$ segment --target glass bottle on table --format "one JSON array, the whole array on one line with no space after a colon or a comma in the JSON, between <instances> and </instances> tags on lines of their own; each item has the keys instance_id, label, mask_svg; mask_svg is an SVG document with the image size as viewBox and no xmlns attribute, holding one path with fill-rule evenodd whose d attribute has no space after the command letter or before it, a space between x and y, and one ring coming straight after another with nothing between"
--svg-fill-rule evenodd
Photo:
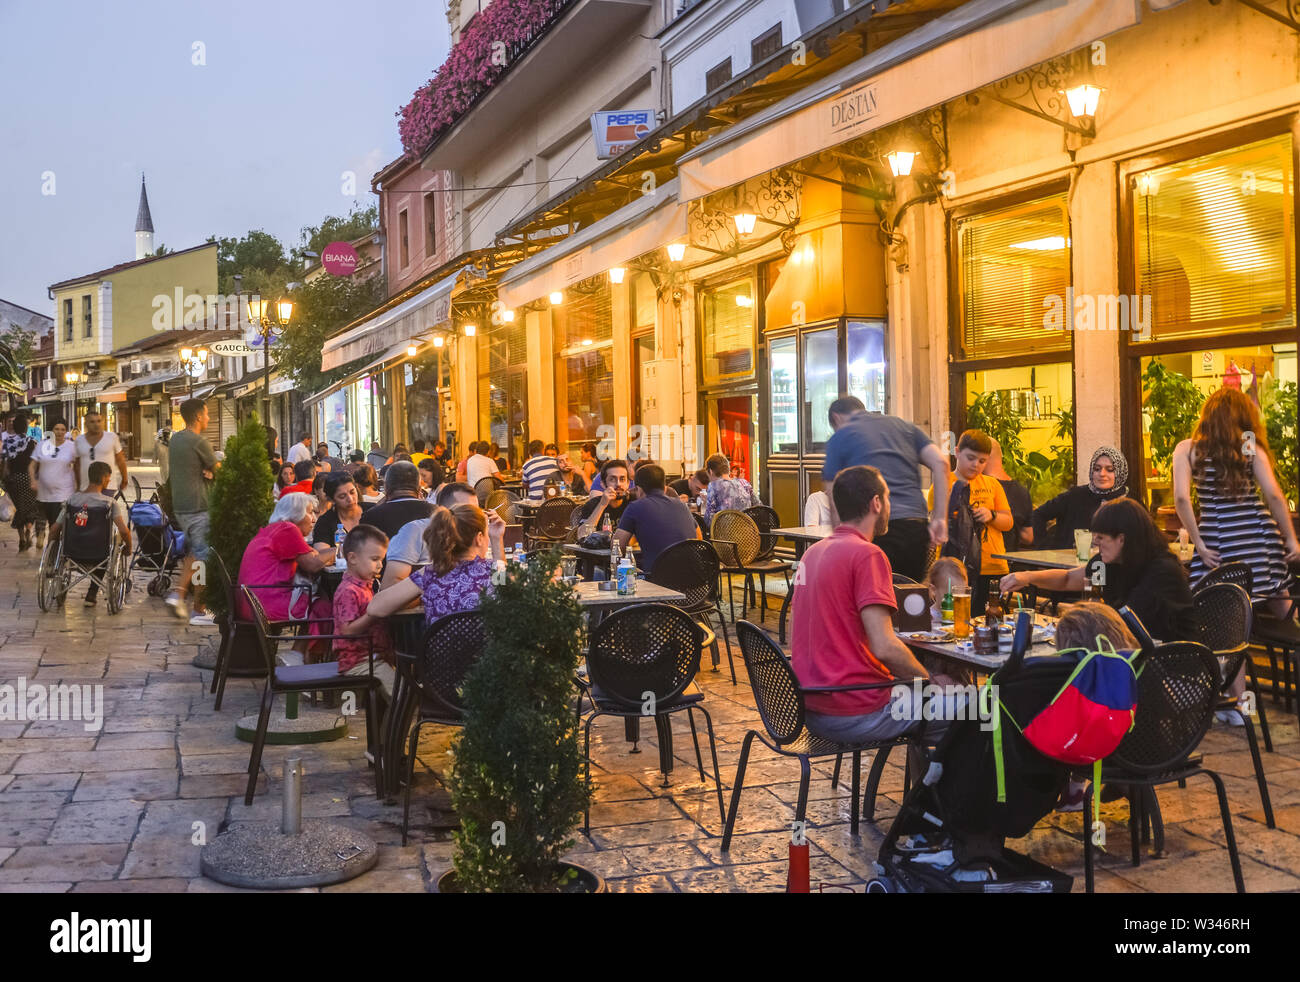
<instances>
[{"instance_id":1,"label":"glass bottle on table","mask_svg":"<svg viewBox=\"0 0 1300 982\"><path fill-rule=\"evenodd\" d=\"M951 578L948 582L946 592L943 597L940 604L940 620L941 626L951 628L954 623L954 598L952 590Z\"/></svg>"},{"instance_id":2,"label":"glass bottle on table","mask_svg":"<svg viewBox=\"0 0 1300 982\"><path fill-rule=\"evenodd\" d=\"M987 625L995 625L1001 623L1004 612L999 582L998 578L993 578L988 582L987 599L985 614L985 621Z\"/></svg>"}]
</instances>

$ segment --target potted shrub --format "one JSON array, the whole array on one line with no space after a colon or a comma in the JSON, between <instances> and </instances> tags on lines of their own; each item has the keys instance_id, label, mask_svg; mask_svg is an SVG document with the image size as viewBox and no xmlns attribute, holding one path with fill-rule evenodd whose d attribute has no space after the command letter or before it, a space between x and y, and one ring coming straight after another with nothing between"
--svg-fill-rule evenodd
<instances>
[{"instance_id":1,"label":"potted shrub","mask_svg":"<svg viewBox=\"0 0 1300 982\"><path fill-rule=\"evenodd\" d=\"M1175 448L1180 441L1191 436L1195 428L1205 396L1191 379L1170 369L1153 359L1141 376L1144 393L1143 410L1149 420L1150 459L1153 471L1163 477L1169 474ZM1156 522L1167 532L1175 532L1183 526L1172 503L1156 508Z\"/></svg>"},{"instance_id":2,"label":"potted shrub","mask_svg":"<svg viewBox=\"0 0 1300 982\"><path fill-rule=\"evenodd\" d=\"M218 470L209 496L210 546L220 554L232 577L237 577L243 554L254 535L266 524L273 507L272 488L274 480L266 450L266 431L254 412L227 441L224 461ZM260 651L255 645L237 645L231 650L229 671L233 674L266 674ZM226 596L222 585L216 574L205 574L204 602L220 623L225 624Z\"/></svg>"},{"instance_id":3,"label":"potted shrub","mask_svg":"<svg viewBox=\"0 0 1300 982\"><path fill-rule=\"evenodd\" d=\"M1275 475L1291 510L1293 524L1300 534L1300 518L1297 514L1297 506L1300 502L1300 449L1297 442L1297 385L1292 382L1284 382L1274 379L1263 389L1261 400L1268 442L1272 452Z\"/></svg>"},{"instance_id":4,"label":"potted shrub","mask_svg":"<svg viewBox=\"0 0 1300 982\"><path fill-rule=\"evenodd\" d=\"M573 681L579 658L581 613L573 591L553 576L560 557L556 550L521 567L514 567L498 576L494 595L484 595L481 608L488 640L484 653L466 678L462 696L466 721L453 746L454 760L449 783L460 826L455 835L454 868L439 879L440 892L604 892L603 879L560 858L574 845L572 834L589 799L573 704L576 693Z\"/></svg>"}]
</instances>

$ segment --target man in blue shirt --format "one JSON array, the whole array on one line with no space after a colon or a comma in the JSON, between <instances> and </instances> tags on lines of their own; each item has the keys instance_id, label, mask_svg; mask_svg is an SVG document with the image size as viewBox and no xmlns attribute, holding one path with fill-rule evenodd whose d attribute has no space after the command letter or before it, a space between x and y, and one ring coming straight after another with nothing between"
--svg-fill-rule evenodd
<instances>
[{"instance_id":1,"label":"man in blue shirt","mask_svg":"<svg viewBox=\"0 0 1300 982\"><path fill-rule=\"evenodd\" d=\"M873 540L885 553L893 572L901 573L919 582L924 578L928 550L947 541L946 517L950 470L946 456L917 425L897 417L866 411L864 404L854 396L843 396L832 403L827 416L834 432L826 446L823 470L824 489L832 504L832 524L839 524L834 512L832 487L835 476L845 468L861 465L874 466L883 476L890 491L892 515L887 533ZM920 466L930 468L934 491L933 517L929 517L921 488Z\"/></svg>"},{"instance_id":2,"label":"man in blue shirt","mask_svg":"<svg viewBox=\"0 0 1300 982\"><path fill-rule=\"evenodd\" d=\"M640 564L643 571L649 574L658 555L670 546L682 541L701 537L700 528L687 507L677 496L665 494L665 475L662 467L647 463L636 470L635 483L642 492L642 496L628 504L619 522L615 537L621 549L625 550L634 535L637 539L641 552Z\"/></svg>"}]
</instances>

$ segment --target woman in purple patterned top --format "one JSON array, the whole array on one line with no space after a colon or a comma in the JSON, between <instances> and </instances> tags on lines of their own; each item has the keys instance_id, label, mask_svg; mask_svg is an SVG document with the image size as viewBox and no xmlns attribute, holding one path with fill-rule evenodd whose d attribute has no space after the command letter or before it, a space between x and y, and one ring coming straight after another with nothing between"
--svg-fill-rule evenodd
<instances>
[{"instance_id":1,"label":"woman in purple patterned top","mask_svg":"<svg viewBox=\"0 0 1300 982\"><path fill-rule=\"evenodd\" d=\"M425 541L431 560L428 566L379 591L371 602L369 612L377 616L388 616L419 600L423 603L427 623L455 612L478 609L482 591L492 589L491 579L495 564L487 560L489 543L494 557L503 557L504 521L494 512L485 512L476 505L465 503L450 508L436 507L425 533Z\"/></svg>"},{"instance_id":2,"label":"woman in purple patterned top","mask_svg":"<svg viewBox=\"0 0 1300 982\"><path fill-rule=\"evenodd\" d=\"M706 522L711 522L714 515L723 510L742 510L762 503L747 479L737 477L730 477L731 466L727 456L720 454L716 454L709 457L705 464L711 477L706 492L706 502L703 516Z\"/></svg>"}]
</instances>

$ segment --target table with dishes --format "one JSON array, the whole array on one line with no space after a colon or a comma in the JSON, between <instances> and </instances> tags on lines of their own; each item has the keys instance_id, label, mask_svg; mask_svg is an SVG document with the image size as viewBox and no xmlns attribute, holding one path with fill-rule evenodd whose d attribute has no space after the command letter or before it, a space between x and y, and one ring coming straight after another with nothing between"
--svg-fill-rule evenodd
<instances>
[{"instance_id":1,"label":"table with dishes","mask_svg":"<svg viewBox=\"0 0 1300 982\"><path fill-rule=\"evenodd\" d=\"M974 618L966 628L970 633L966 636L958 636L954 629L955 625L933 623L931 631L896 631L898 637L911 649L928 653L984 673L995 671L1003 666L1010 655L1014 633L1015 618L1012 612L996 626L996 639L991 647L986 643L977 649L975 628L984 626L985 617ZM1041 614L1034 614L1034 625L1027 656L1050 656L1056 654L1055 642L1056 618Z\"/></svg>"},{"instance_id":2,"label":"table with dishes","mask_svg":"<svg viewBox=\"0 0 1300 982\"><path fill-rule=\"evenodd\" d=\"M796 527L780 527L772 530L772 535L794 540L796 561L800 559L810 544L820 541L830 536L834 529L832 525L812 525ZM779 635L782 645L786 640L786 624L794 591L793 584L787 591L778 618L778 627Z\"/></svg>"}]
</instances>

